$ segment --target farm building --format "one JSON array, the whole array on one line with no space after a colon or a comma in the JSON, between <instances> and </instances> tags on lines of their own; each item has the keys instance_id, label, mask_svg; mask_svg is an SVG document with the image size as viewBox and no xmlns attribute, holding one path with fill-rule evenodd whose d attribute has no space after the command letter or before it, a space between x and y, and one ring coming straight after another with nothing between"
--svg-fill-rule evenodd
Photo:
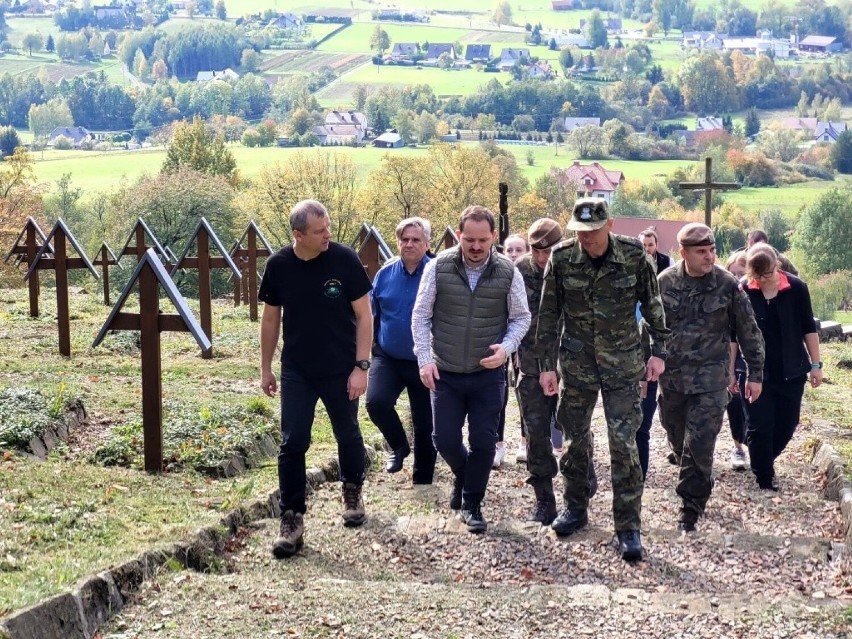
<instances>
[{"instance_id":1,"label":"farm building","mask_svg":"<svg viewBox=\"0 0 852 639\"><path fill-rule=\"evenodd\" d=\"M801 52L818 53L824 54L842 51L842 43L839 43L835 37L814 35L808 35L799 42L798 47Z\"/></svg>"},{"instance_id":2,"label":"farm building","mask_svg":"<svg viewBox=\"0 0 852 639\"><path fill-rule=\"evenodd\" d=\"M49 134L47 145L52 147L56 139L61 136L70 139L75 147L79 147L83 141L95 141L95 135L90 131L84 127L76 126L78 127L57 127Z\"/></svg>"},{"instance_id":3,"label":"farm building","mask_svg":"<svg viewBox=\"0 0 852 639\"><path fill-rule=\"evenodd\" d=\"M474 43L467 45L465 53L465 60L474 63L485 63L489 61L491 57L491 44L484 44Z\"/></svg>"},{"instance_id":4,"label":"farm building","mask_svg":"<svg viewBox=\"0 0 852 639\"><path fill-rule=\"evenodd\" d=\"M599 117L566 117L564 121L564 127L566 132L570 132L578 128L588 125L593 125L600 128L601 120Z\"/></svg>"},{"instance_id":5,"label":"farm building","mask_svg":"<svg viewBox=\"0 0 852 639\"><path fill-rule=\"evenodd\" d=\"M404 142L400 135L395 131L387 131L373 140L373 146L381 148L400 148L404 147Z\"/></svg>"}]
</instances>

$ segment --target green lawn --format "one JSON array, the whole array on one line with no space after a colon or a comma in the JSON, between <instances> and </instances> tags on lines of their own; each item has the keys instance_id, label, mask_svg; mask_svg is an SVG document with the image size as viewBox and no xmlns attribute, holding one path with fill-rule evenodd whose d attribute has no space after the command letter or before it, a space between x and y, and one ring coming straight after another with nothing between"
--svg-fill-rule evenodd
<instances>
[{"instance_id":1,"label":"green lawn","mask_svg":"<svg viewBox=\"0 0 852 639\"><path fill-rule=\"evenodd\" d=\"M724 195L725 200L739 205L746 209L756 211L770 209L779 209L795 220L802 208L812 204L820 195L833 188L842 188L844 184L852 181L852 179L841 177L834 181L815 181L775 188L745 188L738 191L729 192Z\"/></svg>"},{"instance_id":2,"label":"green lawn","mask_svg":"<svg viewBox=\"0 0 852 639\"><path fill-rule=\"evenodd\" d=\"M461 41L470 33L470 29L435 27L428 25L414 25L390 23L382 23L382 27L389 35L391 43L411 42L423 43L427 41L433 43L451 43L457 41ZM340 31L317 48L318 51L349 53L366 53L370 52L369 44L371 35L375 27L375 23L356 23Z\"/></svg>"},{"instance_id":3,"label":"green lawn","mask_svg":"<svg viewBox=\"0 0 852 639\"><path fill-rule=\"evenodd\" d=\"M55 24L52 17L14 17L7 14L6 19L7 26L6 37L13 46L19 47L24 36L30 33L40 32L45 40L48 34L52 34L55 39L60 32L58 27ZM0 63L0 70L5 70L6 63L5 60Z\"/></svg>"}]
</instances>

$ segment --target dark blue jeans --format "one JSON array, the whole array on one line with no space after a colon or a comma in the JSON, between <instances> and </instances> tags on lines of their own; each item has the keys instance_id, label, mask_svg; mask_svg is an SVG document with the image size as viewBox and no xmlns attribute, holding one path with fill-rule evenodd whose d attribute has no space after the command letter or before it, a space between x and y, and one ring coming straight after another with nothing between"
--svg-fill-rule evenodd
<instances>
[{"instance_id":1,"label":"dark blue jeans","mask_svg":"<svg viewBox=\"0 0 852 639\"><path fill-rule=\"evenodd\" d=\"M365 454L362 436L357 418L358 400L349 400L347 388L348 375L323 378L305 378L296 370L282 368L280 389L281 395L281 418L282 440L278 457L278 470L281 512L292 510L297 513L304 513L306 509L306 467L305 456L311 442L311 432L317 401L321 400L327 412L338 447L338 455L341 482L361 485L365 477Z\"/></svg>"},{"instance_id":2,"label":"dark blue jeans","mask_svg":"<svg viewBox=\"0 0 852 639\"><path fill-rule=\"evenodd\" d=\"M657 408L658 382L647 382L647 390L645 398L641 401L642 413L642 422L636 434L636 441L643 478L647 477L649 463L650 433L654 415Z\"/></svg>"},{"instance_id":3,"label":"dark blue jeans","mask_svg":"<svg viewBox=\"0 0 852 639\"><path fill-rule=\"evenodd\" d=\"M440 377L432 394L432 404L434 425L433 436L435 447L457 477L464 477L463 501L467 503L480 503L484 496L494 458L499 418L505 391L506 379L503 367L465 374L439 371ZM466 418L468 425L468 448L464 445L462 432Z\"/></svg>"},{"instance_id":4,"label":"dark blue jeans","mask_svg":"<svg viewBox=\"0 0 852 639\"><path fill-rule=\"evenodd\" d=\"M740 392L732 397L726 408L729 421L730 432L735 442L741 443L745 442L746 435L748 428L748 418L744 404L745 389L747 372L737 371L736 376Z\"/></svg>"},{"instance_id":5,"label":"dark blue jeans","mask_svg":"<svg viewBox=\"0 0 852 639\"><path fill-rule=\"evenodd\" d=\"M393 358L374 350L366 398L366 408L371 419L383 435L392 451L408 446L407 434L395 407L396 402L403 390L407 392L412 423L414 458L412 480L414 484L432 484L437 454L432 441L432 411L430 393L420 380L417 361Z\"/></svg>"}]
</instances>

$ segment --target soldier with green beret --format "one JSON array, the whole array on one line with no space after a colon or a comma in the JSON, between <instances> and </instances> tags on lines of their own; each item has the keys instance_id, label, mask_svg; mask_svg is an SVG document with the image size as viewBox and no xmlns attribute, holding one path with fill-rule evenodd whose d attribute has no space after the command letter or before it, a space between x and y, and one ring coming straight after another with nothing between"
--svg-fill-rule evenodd
<instances>
[{"instance_id":1,"label":"soldier with green beret","mask_svg":"<svg viewBox=\"0 0 852 639\"><path fill-rule=\"evenodd\" d=\"M554 249L545 273L536 344L542 370L539 381L546 395L559 393L558 420L571 442L559 465L564 478L564 510L551 525L558 534L572 534L586 525L590 485L588 471L591 443L590 430L593 411L600 391L607 421L613 491L613 515L621 556L626 560L641 559L642 549L640 533L643 481L635 435L641 423L640 381L656 381L664 370L668 335L654 267L637 239L611 234L612 223L605 200L584 197L576 202L567 229L577 232L577 237L564 241ZM645 365L635 310L638 301L652 341L652 355Z\"/></svg>"},{"instance_id":2,"label":"soldier with green beret","mask_svg":"<svg viewBox=\"0 0 852 639\"><path fill-rule=\"evenodd\" d=\"M716 245L712 230L704 224L692 223L684 226L678 234L680 262L659 275L659 286L667 323L672 332L666 369L660 380L660 418L680 467L677 492L682 502L677 526L684 532L694 532L698 518L703 514L713 486L712 468L715 445L729 397L731 343L735 336L748 367L745 400L753 403L761 393L764 358L764 344L750 304L734 276L716 263Z\"/></svg>"}]
</instances>

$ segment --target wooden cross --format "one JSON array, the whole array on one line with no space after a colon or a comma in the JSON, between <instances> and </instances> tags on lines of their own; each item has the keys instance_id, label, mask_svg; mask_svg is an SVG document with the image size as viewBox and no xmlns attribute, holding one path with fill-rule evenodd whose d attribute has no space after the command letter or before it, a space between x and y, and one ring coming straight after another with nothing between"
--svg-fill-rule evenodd
<instances>
[{"instance_id":1,"label":"wooden cross","mask_svg":"<svg viewBox=\"0 0 852 639\"><path fill-rule=\"evenodd\" d=\"M451 248L459 244L458 238L454 229L448 226L445 230L443 234L438 240L437 244L435 246L435 251L438 252L441 250Z\"/></svg>"},{"instance_id":2,"label":"wooden cross","mask_svg":"<svg viewBox=\"0 0 852 639\"><path fill-rule=\"evenodd\" d=\"M30 265L25 278L35 277L35 271L49 269L55 271L57 306L57 321L59 337L59 348L60 354L67 357L71 356L70 335L70 324L68 278L68 270L76 268L87 268L95 278L99 279L97 272L74 237L61 218L56 223ZM77 253L78 258L68 257L67 250L68 242ZM53 241L51 252L51 240ZM53 257L48 256L52 252Z\"/></svg>"},{"instance_id":3,"label":"wooden cross","mask_svg":"<svg viewBox=\"0 0 852 639\"><path fill-rule=\"evenodd\" d=\"M682 182L678 184L681 189L697 191L704 190L705 196L705 223L709 228L711 225L711 203L713 190L721 191L730 190L735 190L741 188L740 184L733 182L712 182L712 158L708 156L705 160L705 182Z\"/></svg>"},{"instance_id":4,"label":"wooden cross","mask_svg":"<svg viewBox=\"0 0 852 639\"><path fill-rule=\"evenodd\" d=\"M196 269L198 273L198 288L201 326L206 336L212 343L211 274L211 268L229 268L235 278L240 279L242 275L206 219L202 217L199 221L193 234L187 243L183 253L176 261L169 276L173 278L178 269ZM202 351L202 358L209 359L213 356L212 348ZM210 255L210 241L220 252L219 256ZM193 244L197 244L197 256L192 258L189 254Z\"/></svg>"},{"instance_id":5,"label":"wooden cross","mask_svg":"<svg viewBox=\"0 0 852 639\"><path fill-rule=\"evenodd\" d=\"M251 221L244 232L229 254L240 266L245 277L239 278L234 278L234 296L235 306L239 306L240 296L240 284L242 280L243 299L250 307L250 321L258 321L258 305L257 298L258 276L258 258L271 256L274 252L271 246L253 220ZM263 245L258 246L258 240Z\"/></svg>"},{"instance_id":6,"label":"wooden cross","mask_svg":"<svg viewBox=\"0 0 852 639\"><path fill-rule=\"evenodd\" d=\"M118 265L118 259L106 242L103 242L96 255L96 259L91 263L96 266L101 266L104 305L111 306L110 298L109 281L109 266Z\"/></svg>"},{"instance_id":7,"label":"wooden cross","mask_svg":"<svg viewBox=\"0 0 852 639\"><path fill-rule=\"evenodd\" d=\"M366 270L371 282L382 265L393 257L393 253L376 228L371 226L366 234L363 238L357 251L359 257Z\"/></svg>"},{"instance_id":8,"label":"wooden cross","mask_svg":"<svg viewBox=\"0 0 852 639\"><path fill-rule=\"evenodd\" d=\"M153 249L148 249L143 255L130 279L92 345L95 349L101 342L109 330L127 330L140 331L141 346L142 401L144 448L144 467L147 472L161 472L163 463L162 424L162 386L160 333L166 331L189 331L203 351L211 348L210 342ZM139 313L127 313L121 312L137 280L139 284ZM164 314L160 312L160 286L164 289L179 314Z\"/></svg>"},{"instance_id":9,"label":"wooden cross","mask_svg":"<svg viewBox=\"0 0 852 639\"><path fill-rule=\"evenodd\" d=\"M16 266L23 261L29 269L41 247L48 244L46 237L34 218L28 217L25 225L19 234L11 249L4 258L4 262L8 262L12 255L16 256ZM30 312L30 316L34 318L39 317L39 302L40 284L37 272L33 277L29 278L28 283ZM48 250L52 255L52 247L48 246Z\"/></svg>"},{"instance_id":10,"label":"wooden cross","mask_svg":"<svg viewBox=\"0 0 852 639\"><path fill-rule=\"evenodd\" d=\"M144 257L148 247L146 244L146 237L150 240L157 253L163 260L168 262L168 254L165 249L159 242L153 233L145 223L142 218L138 218L124 246L118 254L119 259L127 255L136 255L138 262Z\"/></svg>"}]
</instances>

